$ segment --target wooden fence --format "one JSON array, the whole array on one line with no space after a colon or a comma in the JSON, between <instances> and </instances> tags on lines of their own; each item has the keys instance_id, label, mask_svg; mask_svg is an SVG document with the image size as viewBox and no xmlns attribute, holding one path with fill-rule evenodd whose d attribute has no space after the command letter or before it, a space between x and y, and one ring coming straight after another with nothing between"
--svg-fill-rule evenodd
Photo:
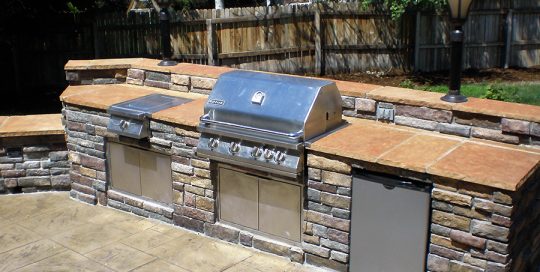
<instances>
[{"instance_id":1,"label":"wooden fence","mask_svg":"<svg viewBox=\"0 0 540 272\"><path fill-rule=\"evenodd\" d=\"M361 71L378 71L411 70L434 71L447 69L449 55L449 23L446 16L420 12L409 12L399 22L393 21L385 12L363 11L357 3L335 3L324 5L236 8L221 10L197 10L186 13L173 14L171 26L172 46L175 58L182 61L268 71L303 74L345 73ZM469 19L464 27L465 37L464 68L482 68L515 66L526 67L540 65L540 2L536 0L475 0ZM157 13L132 14L117 13L99 15L94 23L95 52L96 58L145 56L158 58L160 50Z\"/></svg>"}]
</instances>

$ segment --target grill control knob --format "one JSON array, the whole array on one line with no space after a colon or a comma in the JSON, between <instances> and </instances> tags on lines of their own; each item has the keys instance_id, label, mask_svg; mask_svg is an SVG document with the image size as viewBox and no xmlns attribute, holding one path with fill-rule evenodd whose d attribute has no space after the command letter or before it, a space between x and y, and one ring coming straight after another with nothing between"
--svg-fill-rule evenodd
<instances>
[{"instance_id":1,"label":"grill control knob","mask_svg":"<svg viewBox=\"0 0 540 272\"><path fill-rule=\"evenodd\" d=\"M255 158L257 158L261 156L263 152L263 150L259 147L254 147L251 152L251 156Z\"/></svg>"},{"instance_id":2,"label":"grill control knob","mask_svg":"<svg viewBox=\"0 0 540 272\"><path fill-rule=\"evenodd\" d=\"M265 159L270 160L274 157L274 152L272 150L266 149L265 149L263 154Z\"/></svg>"},{"instance_id":3,"label":"grill control knob","mask_svg":"<svg viewBox=\"0 0 540 272\"><path fill-rule=\"evenodd\" d=\"M123 130L124 130L128 127L130 123L128 121L122 120L121 120L119 124L120 128Z\"/></svg>"},{"instance_id":4,"label":"grill control knob","mask_svg":"<svg viewBox=\"0 0 540 272\"><path fill-rule=\"evenodd\" d=\"M239 151L240 150L240 146L239 144L235 142L231 142L229 149L230 153L235 153Z\"/></svg>"},{"instance_id":5,"label":"grill control knob","mask_svg":"<svg viewBox=\"0 0 540 272\"><path fill-rule=\"evenodd\" d=\"M277 163L280 163L284 161L286 157L285 153L281 152L282 151L278 151L277 153L276 151L275 157L276 158L274 158Z\"/></svg>"},{"instance_id":6,"label":"grill control knob","mask_svg":"<svg viewBox=\"0 0 540 272\"><path fill-rule=\"evenodd\" d=\"M208 147L211 149L217 148L219 144L219 140L214 138L210 138L208 142Z\"/></svg>"}]
</instances>

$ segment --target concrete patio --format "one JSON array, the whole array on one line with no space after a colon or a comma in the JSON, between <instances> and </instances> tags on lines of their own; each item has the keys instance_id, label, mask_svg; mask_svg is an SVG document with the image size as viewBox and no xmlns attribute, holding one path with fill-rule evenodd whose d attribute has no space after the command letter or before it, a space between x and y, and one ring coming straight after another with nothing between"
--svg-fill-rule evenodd
<instances>
[{"instance_id":1,"label":"concrete patio","mask_svg":"<svg viewBox=\"0 0 540 272\"><path fill-rule=\"evenodd\" d=\"M315 267L302 266L291 262L287 259L249 249L206 237L156 221L100 206L91 206L70 199L67 191L58 193L38 193L0 196L0 271L178 271L182 272L191 271L317 271Z\"/></svg>"}]
</instances>

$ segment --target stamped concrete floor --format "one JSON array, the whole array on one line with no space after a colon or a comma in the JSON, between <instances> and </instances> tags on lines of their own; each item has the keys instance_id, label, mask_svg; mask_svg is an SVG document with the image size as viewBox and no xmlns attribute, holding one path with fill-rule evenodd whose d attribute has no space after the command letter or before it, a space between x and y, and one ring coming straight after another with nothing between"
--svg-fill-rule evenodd
<instances>
[{"instance_id":1,"label":"stamped concrete floor","mask_svg":"<svg viewBox=\"0 0 540 272\"><path fill-rule=\"evenodd\" d=\"M176 227L109 208L84 204L70 199L67 192L59 193L43 193L0 196L0 271L176 271L180 272L193 271L253 271L257 272L276 271L317 271L316 267L310 267L292 263L287 259L202 236Z\"/></svg>"}]
</instances>

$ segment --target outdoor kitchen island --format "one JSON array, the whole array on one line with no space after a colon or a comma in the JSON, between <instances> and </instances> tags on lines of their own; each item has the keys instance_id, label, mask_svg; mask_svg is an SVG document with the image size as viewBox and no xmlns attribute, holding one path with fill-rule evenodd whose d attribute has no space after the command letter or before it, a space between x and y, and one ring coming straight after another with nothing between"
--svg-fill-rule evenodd
<instances>
[{"instance_id":1,"label":"outdoor kitchen island","mask_svg":"<svg viewBox=\"0 0 540 272\"><path fill-rule=\"evenodd\" d=\"M197 155L195 150L200 134L197 130L206 100L203 95L153 88L165 81L167 74L155 67L155 71L132 69L128 74L128 84L141 71L150 83L143 88L132 84L69 86L62 95L68 147L71 163L72 197L91 204L97 203L143 216L154 218L213 237L287 257L296 262L307 263L342 271L349 269L350 259L355 255L353 241L355 226L351 219L354 215L356 174L368 173L401 178L411 182L420 182L432 186L426 237L428 244L425 256L426 271L531 271L537 267L540 259L539 209L540 175L538 169L540 150L533 148L449 135L356 118L344 118L349 123L339 130L313 142L306 150L306 176L302 183L301 224L302 231L300 243L294 243L273 239L257 232L236 228L221 222L218 214L217 169L215 163ZM122 144L132 148L170 156L172 174L172 202L166 203L120 191L110 184L108 143ZM193 99L193 101L154 113L150 117L150 137L146 140L135 140L119 136L106 130L109 119L107 110L111 105L153 93L159 93ZM209 92L213 84L194 83L201 74L199 70L188 85L199 84L199 93ZM396 224L405 230L411 226ZM386 256L390 262L393 256Z\"/></svg>"}]
</instances>

